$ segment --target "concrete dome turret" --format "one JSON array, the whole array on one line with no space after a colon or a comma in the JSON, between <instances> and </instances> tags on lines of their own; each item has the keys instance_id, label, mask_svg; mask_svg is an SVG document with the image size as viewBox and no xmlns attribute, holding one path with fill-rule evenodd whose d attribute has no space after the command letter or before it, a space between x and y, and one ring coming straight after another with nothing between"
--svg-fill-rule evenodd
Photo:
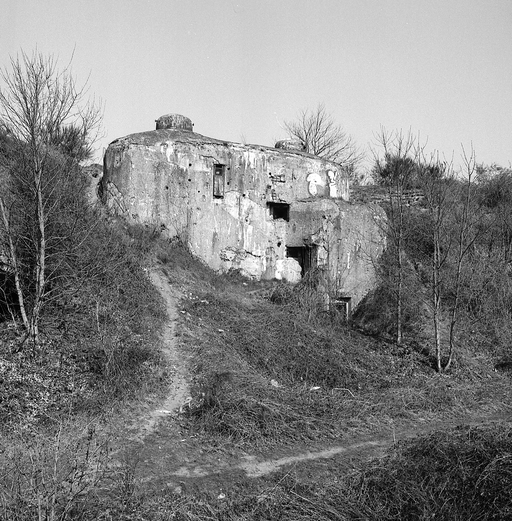
<instances>
[{"instance_id":1,"label":"concrete dome turret","mask_svg":"<svg viewBox=\"0 0 512 521\"><path fill-rule=\"evenodd\" d=\"M286 140L281 140L276 142L275 144L275 148L286 150L299 151L304 151L305 149L304 145L300 140L292 139L284 139Z\"/></svg>"},{"instance_id":2,"label":"concrete dome turret","mask_svg":"<svg viewBox=\"0 0 512 521\"><path fill-rule=\"evenodd\" d=\"M191 120L183 115L171 113L160 117L156 120L156 130L165 129L178 129L182 130L193 131L193 124Z\"/></svg>"}]
</instances>

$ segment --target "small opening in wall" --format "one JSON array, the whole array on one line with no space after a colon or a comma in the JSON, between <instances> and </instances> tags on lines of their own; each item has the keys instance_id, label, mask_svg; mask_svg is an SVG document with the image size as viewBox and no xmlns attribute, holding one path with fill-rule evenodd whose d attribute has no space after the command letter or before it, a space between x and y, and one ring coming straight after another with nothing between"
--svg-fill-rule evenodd
<instances>
[{"instance_id":1,"label":"small opening in wall","mask_svg":"<svg viewBox=\"0 0 512 521\"><path fill-rule=\"evenodd\" d=\"M165 186L165 189L167 190L170 188L167 186Z\"/></svg>"},{"instance_id":2,"label":"small opening in wall","mask_svg":"<svg viewBox=\"0 0 512 521\"><path fill-rule=\"evenodd\" d=\"M294 259L298 262L301 267L301 273L302 277L311 269L315 267L317 263L317 246L315 245L308 246L307 244L303 246L296 247L288 246L286 248L286 256Z\"/></svg>"},{"instance_id":3,"label":"small opening in wall","mask_svg":"<svg viewBox=\"0 0 512 521\"><path fill-rule=\"evenodd\" d=\"M342 295L339 295L330 301L330 309L331 315L333 319L345 321L345 322L349 320L351 316L351 297Z\"/></svg>"},{"instance_id":4,"label":"small opening in wall","mask_svg":"<svg viewBox=\"0 0 512 521\"><path fill-rule=\"evenodd\" d=\"M216 198L223 198L225 190L225 172L226 168L225 165L217 164L214 165L213 180L213 196Z\"/></svg>"},{"instance_id":5,"label":"small opening in wall","mask_svg":"<svg viewBox=\"0 0 512 521\"><path fill-rule=\"evenodd\" d=\"M189 167L192 167L192 163L189 163Z\"/></svg>"},{"instance_id":6,"label":"small opening in wall","mask_svg":"<svg viewBox=\"0 0 512 521\"><path fill-rule=\"evenodd\" d=\"M267 206L270 212L270 214L274 220L279 219L284 219L285 221L289 221L289 213L290 205L286 203L281 203L267 202Z\"/></svg>"},{"instance_id":7,"label":"small opening in wall","mask_svg":"<svg viewBox=\"0 0 512 521\"><path fill-rule=\"evenodd\" d=\"M278 248L281 247L282 243L280 242L278 242L277 245Z\"/></svg>"}]
</instances>

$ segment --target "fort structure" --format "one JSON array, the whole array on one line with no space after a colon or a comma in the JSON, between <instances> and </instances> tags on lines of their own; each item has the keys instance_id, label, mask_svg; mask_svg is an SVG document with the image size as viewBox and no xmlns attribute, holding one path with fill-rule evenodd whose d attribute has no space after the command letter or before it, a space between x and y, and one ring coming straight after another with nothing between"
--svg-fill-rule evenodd
<instances>
[{"instance_id":1,"label":"fort structure","mask_svg":"<svg viewBox=\"0 0 512 521\"><path fill-rule=\"evenodd\" d=\"M107 149L104 160L104 173L100 183L100 197L111 211L137 222L151 224L184 241L193 253L214 269L225 272L234 269L256 279L279 279L297 283L313 267L322 274L326 299L355 306L374 285L376 279L375 262L385 246L382 231L383 211L376 205L353 204L349 202L349 177L340 165L303 152L300 142L287 140L276 143L276 147L240 144L207 137L194 132L191 120L178 114L168 114L156 120L156 130L133 134L113 141Z\"/></svg>"}]
</instances>

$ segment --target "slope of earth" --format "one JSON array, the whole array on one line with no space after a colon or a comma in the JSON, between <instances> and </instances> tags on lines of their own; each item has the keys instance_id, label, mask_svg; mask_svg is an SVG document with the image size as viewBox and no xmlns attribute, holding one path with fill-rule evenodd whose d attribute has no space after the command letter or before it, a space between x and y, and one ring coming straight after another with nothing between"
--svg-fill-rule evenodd
<instances>
[{"instance_id":1,"label":"slope of earth","mask_svg":"<svg viewBox=\"0 0 512 521\"><path fill-rule=\"evenodd\" d=\"M167 397L144 414L132 428L123 458L131 464L136 480L147 490L184 494L199 489L222 497L248 479L259 481L272 472L294 472L294 477L304 483L352 472L370 459L381 456L398 441L457 426L511 421L510 380L482 362L478 372L460 369L461 374L447 377L437 375L413 352L400 351L374 342L346 329L333 331L339 336L341 330L348 337L344 347L319 330L319 325L298 324L290 319L289 312L267 301L268 288L245 281L213 277L209 280L161 265L151 272L151 279L164 298L169 319L162 338L162 349L167 362L170 384ZM314 363L287 349L289 342L299 344L300 353L306 352L306 345L327 346L321 353L325 365L334 364L330 356L346 356L342 367L333 367L343 375L321 374ZM277 338L277 357L299 357L298 366L279 365L272 345L272 335ZM292 321L288 331L285 320Z\"/></svg>"}]
</instances>

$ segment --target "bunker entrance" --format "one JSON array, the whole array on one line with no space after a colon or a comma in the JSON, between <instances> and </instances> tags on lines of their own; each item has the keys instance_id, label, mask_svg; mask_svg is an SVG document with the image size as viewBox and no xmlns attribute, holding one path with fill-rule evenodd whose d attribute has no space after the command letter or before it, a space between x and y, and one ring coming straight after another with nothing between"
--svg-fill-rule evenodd
<instances>
[{"instance_id":1,"label":"bunker entrance","mask_svg":"<svg viewBox=\"0 0 512 521\"><path fill-rule=\"evenodd\" d=\"M293 247L290 246L286 248L286 253L287 257L294 258L298 262L301 267L301 276L303 277L310 270L316 266L317 254L317 246L315 245L307 246L309 245L303 245L305 246Z\"/></svg>"},{"instance_id":2,"label":"bunker entrance","mask_svg":"<svg viewBox=\"0 0 512 521\"><path fill-rule=\"evenodd\" d=\"M330 307L331 315L333 318L340 319L343 321L347 321L350 319L352 310L351 297L342 295L338 295L335 299L331 300Z\"/></svg>"}]
</instances>

